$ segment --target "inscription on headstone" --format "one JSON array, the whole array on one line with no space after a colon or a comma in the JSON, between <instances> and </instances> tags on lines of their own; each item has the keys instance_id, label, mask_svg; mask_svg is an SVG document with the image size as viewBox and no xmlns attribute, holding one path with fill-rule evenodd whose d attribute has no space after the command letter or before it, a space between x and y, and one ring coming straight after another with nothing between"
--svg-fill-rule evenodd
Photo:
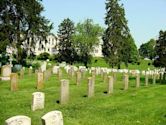
<instances>
[{"instance_id":1,"label":"inscription on headstone","mask_svg":"<svg viewBox=\"0 0 166 125\"><path fill-rule=\"evenodd\" d=\"M31 125L31 119L29 117L20 115L21 116L14 116L6 120L5 123L7 125Z\"/></svg>"},{"instance_id":2,"label":"inscription on headstone","mask_svg":"<svg viewBox=\"0 0 166 125\"><path fill-rule=\"evenodd\" d=\"M61 112L56 110L54 111L49 112L42 117L42 125L63 125L63 117Z\"/></svg>"},{"instance_id":3,"label":"inscription on headstone","mask_svg":"<svg viewBox=\"0 0 166 125\"><path fill-rule=\"evenodd\" d=\"M34 111L38 109L43 109L44 108L45 98L45 94L42 92L34 92L32 95L32 106L31 107L32 111Z\"/></svg>"}]
</instances>

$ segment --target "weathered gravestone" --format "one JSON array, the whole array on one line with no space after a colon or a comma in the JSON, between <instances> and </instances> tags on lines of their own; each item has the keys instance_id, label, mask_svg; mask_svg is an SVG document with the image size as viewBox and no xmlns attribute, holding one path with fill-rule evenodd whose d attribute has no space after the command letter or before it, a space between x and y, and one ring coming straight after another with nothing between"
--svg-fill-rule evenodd
<instances>
[{"instance_id":1,"label":"weathered gravestone","mask_svg":"<svg viewBox=\"0 0 166 125\"><path fill-rule=\"evenodd\" d=\"M69 80L63 80L65 79L61 80L61 84L60 97L60 103L63 104L67 103L69 100Z\"/></svg>"},{"instance_id":2,"label":"weathered gravestone","mask_svg":"<svg viewBox=\"0 0 166 125\"><path fill-rule=\"evenodd\" d=\"M10 77L10 81L11 85L10 84L11 90L12 91L17 91L18 89L18 77L17 73L11 73Z\"/></svg>"},{"instance_id":3,"label":"weathered gravestone","mask_svg":"<svg viewBox=\"0 0 166 125\"><path fill-rule=\"evenodd\" d=\"M38 72L37 75L37 89L42 89L44 86L44 77L43 72Z\"/></svg>"},{"instance_id":4,"label":"weathered gravestone","mask_svg":"<svg viewBox=\"0 0 166 125\"><path fill-rule=\"evenodd\" d=\"M53 74L58 74L59 66L54 66L52 72L53 70Z\"/></svg>"},{"instance_id":5,"label":"weathered gravestone","mask_svg":"<svg viewBox=\"0 0 166 125\"><path fill-rule=\"evenodd\" d=\"M124 74L124 90L127 90L128 88L129 77L128 74Z\"/></svg>"},{"instance_id":6,"label":"weathered gravestone","mask_svg":"<svg viewBox=\"0 0 166 125\"><path fill-rule=\"evenodd\" d=\"M59 68L58 73L58 80L61 80L62 76L62 72L61 68Z\"/></svg>"},{"instance_id":7,"label":"weathered gravestone","mask_svg":"<svg viewBox=\"0 0 166 125\"><path fill-rule=\"evenodd\" d=\"M153 84L156 84L156 74L154 72L153 77Z\"/></svg>"},{"instance_id":8,"label":"weathered gravestone","mask_svg":"<svg viewBox=\"0 0 166 125\"><path fill-rule=\"evenodd\" d=\"M113 76L108 76L108 92L106 93L110 94L113 93L113 86L114 82L113 84L114 79L113 81Z\"/></svg>"},{"instance_id":9,"label":"weathered gravestone","mask_svg":"<svg viewBox=\"0 0 166 125\"><path fill-rule=\"evenodd\" d=\"M29 76L33 75L32 74L32 69L33 71L32 67L29 67L28 72Z\"/></svg>"},{"instance_id":10,"label":"weathered gravestone","mask_svg":"<svg viewBox=\"0 0 166 125\"><path fill-rule=\"evenodd\" d=\"M23 79L24 77L24 71L23 67L20 71L20 79Z\"/></svg>"},{"instance_id":11,"label":"weathered gravestone","mask_svg":"<svg viewBox=\"0 0 166 125\"><path fill-rule=\"evenodd\" d=\"M82 72L78 71L76 73L76 84L79 85L80 85L81 81L81 73Z\"/></svg>"},{"instance_id":12,"label":"weathered gravestone","mask_svg":"<svg viewBox=\"0 0 166 125\"><path fill-rule=\"evenodd\" d=\"M31 119L29 117L21 115L17 115L19 116L14 116L6 120L5 123L7 125L31 125Z\"/></svg>"},{"instance_id":13,"label":"weathered gravestone","mask_svg":"<svg viewBox=\"0 0 166 125\"><path fill-rule=\"evenodd\" d=\"M149 75L148 72L146 72L145 77L145 86L148 86L149 79Z\"/></svg>"},{"instance_id":14,"label":"weathered gravestone","mask_svg":"<svg viewBox=\"0 0 166 125\"><path fill-rule=\"evenodd\" d=\"M61 112L56 110L54 111L49 112L43 116L42 116L41 120L42 118L42 125L63 125L63 117Z\"/></svg>"},{"instance_id":15,"label":"weathered gravestone","mask_svg":"<svg viewBox=\"0 0 166 125\"><path fill-rule=\"evenodd\" d=\"M136 75L136 87L139 88L140 86L140 74L138 72Z\"/></svg>"},{"instance_id":16,"label":"weathered gravestone","mask_svg":"<svg viewBox=\"0 0 166 125\"><path fill-rule=\"evenodd\" d=\"M91 77L89 77L88 80L88 95L86 96L90 97L94 96L94 79Z\"/></svg>"},{"instance_id":17,"label":"weathered gravestone","mask_svg":"<svg viewBox=\"0 0 166 125\"><path fill-rule=\"evenodd\" d=\"M47 71L46 70L47 63L48 62L44 61L40 68L41 68L41 72Z\"/></svg>"},{"instance_id":18,"label":"weathered gravestone","mask_svg":"<svg viewBox=\"0 0 166 125\"><path fill-rule=\"evenodd\" d=\"M52 70L51 69L47 69L49 70L44 71L44 80L48 80L50 78L52 74Z\"/></svg>"},{"instance_id":19,"label":"weathered gravestone","mask_svg":"<svg viewBox=\"0 0 166 125\"><path fill-rule=\"evenodd\" d=\"M32 111L34 111L38 109L43 109L44 108L45 98L45 94L42 92L34 92L32 95L32 103L31 107Z\"/></svg>"},{"instance_id":20,"label":"weathered gravestone","mask_svg":"<svg viewBox=\"0 0 166 125\"><path fill-rule=\"evenodd\" d=\"M10 80L11 70L11 66L9 65L4 65L3 67L2 65L1 73L1 77L2 75L1 80Z\"/></svg>"}]
</instances>

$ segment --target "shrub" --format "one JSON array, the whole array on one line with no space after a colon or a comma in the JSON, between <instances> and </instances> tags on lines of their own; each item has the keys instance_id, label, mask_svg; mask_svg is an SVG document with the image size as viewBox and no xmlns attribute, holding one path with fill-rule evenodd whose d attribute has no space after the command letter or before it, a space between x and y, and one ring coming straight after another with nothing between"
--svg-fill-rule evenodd
<instances>
[{"instance_id":1,"label":"shrub","mask_svg":"<svg viewBox=\"0 0 166 125\"><path fill-rule=\"evenodd\" d=\"M42 53L39 55L37 57L38 60L46 60L50 58L50 54L46 52L45 52L43 53Z\"/></svg>"}]
</instances>

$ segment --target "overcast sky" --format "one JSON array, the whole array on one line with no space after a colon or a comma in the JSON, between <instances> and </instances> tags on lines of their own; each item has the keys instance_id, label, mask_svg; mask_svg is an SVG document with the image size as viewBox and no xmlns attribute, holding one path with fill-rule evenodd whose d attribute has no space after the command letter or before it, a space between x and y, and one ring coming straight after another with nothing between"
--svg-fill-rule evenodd
<instances>
[{"instance_id":1,"label":"overcast sky","mask_svg":"<svg viewBox=\"0 0 166 125\"><path fill-rule=\"evenodd\" d=\"M160 30L166 30L166 0L121 0L121 1L124 5L127 21L128 19L128 25L130 29L130 31L132 35L135 40L137 46L140 46L141 44L146 42L152 38L157 38ZM54 23L54 28L53 32L56 33L58 26L65 18L69 18L76 23L83 21L88 18L93 19L94 22L99 24L104 27L105 27L104 21L105 13L105 0L43 0L43 4L46 11L42 14L45 16L52 22Z\"/></svg>"}]
</instances>

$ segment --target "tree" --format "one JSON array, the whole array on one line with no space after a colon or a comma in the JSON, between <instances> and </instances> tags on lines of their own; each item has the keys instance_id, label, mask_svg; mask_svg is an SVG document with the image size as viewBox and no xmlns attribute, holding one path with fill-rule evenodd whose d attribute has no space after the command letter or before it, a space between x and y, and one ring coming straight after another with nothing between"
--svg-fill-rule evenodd
<instances>
[{"instance_id":1,"label":"tree","mask_svg":"<svg viewBox=\"0 0 166 125\"><path fill-rule=\"evenodd\" d=\"M128 63L134 63L138 62L139 56L138 49L137 51L137 46L135 44L134 40L130 34L128 38L127 38L126 42L123 43L126 44L122 50L123 58L122 56L122 60L125 64L127 68L128 67Z\"/></svg>"},{"instance_id":2,"label":"tree","mask_svg":"<svg viewBox=\"0 0 166 125\"><path fill-rule=\"evenodd\" d=\"M91 59L92 57L91 53L94 51L94 47L97 45L98 45L100 39L103 32L103 30L98 24L94 24L92 19L87 19L82 23L78 23L76 27L76 33L74 37L75 44L75 48L77 53L77 61L84 63L84 64L87 68L88 63L91 63Z\"/></svg>"},{"instance_id":3,"label":"tree","mask_svg":"<svg viewBox=\"0 0 166 125\"><path fill-rule=\"evenodd\" d=\"M52 24L43 16L41 16L41 13L44 9L41 3L41 0L25 0L27 1L19 0L1 0L0 3L0 31L1 31L0 35L3 36L1 40L0 41L1 43L5 44L4 48L1 49L5 49L6 45L10 45L11 45L17 49L17 61L18 63L22 63L22 56L21 56L24 51L26 51L24 47L23 49L23 44L26 40L30 47L26 49L30 49L34 45L36 41L35 39L46 39L46 37L52 28Z\"/></svg>"},{"instance_id":4,"label":"tree","mask_svg":"<svg viewBox=\"0 0 166 125\"><path fill-rule=\"evenodd\" d=\"M59 44L58 49L59 47L59 59L60 63L62 61L66 61L68 63L72 64L74 62L75 56L75 51L73 43L72 38L75 32L75 30L74 23L68 18L66 19L64 19L62 23L59 26L58 32L59 42L60 40Z\"/></svg>"},{"instance_id":5,"label":"tree","mask_svg":"<svg viewBox=\"0 0 166 125\"><path fill-rule=\"evenodd\" d=\"M151 60L155 58L155 49L156 41L153 39L152 39L146 43L142 44L139 49L140 56L142 56L142 57L151 59Z\"/></svg>"},{"instance_id":6,"label":"tree","mask_svg":"<svg viewBox=\"0 0 166 125\"><path fill-rule=\"evenodd\" d=\"M165 71L166 69L166 31L160 31L159 33L159 37L157 41L156 40L156 45L155 49L156 53L156 58L154 62L154 65L158 67L162 67L165 68ZM163 80L166 80L166 71L165 72L163 78Z\"/></svg>"},{"instance_id":7,"label":"tree","mask_svg":"<svg viewBox=\"0 0 166 125\"><path fill-rule=\"evenodd\" d=\"M117 65L119 69L121 63L125 57L130 57L126 55L125 54L127 53L124 53L126 48L127 44L125 43L129 37L129 30L127 25L127 21L125 18L125 12L123 6L124 5L119 5L119 0L107 0L106 5L106 12L105 23L107 26L106 30L105 31L102 40L103 38L103 42L102 51L106 61L113 67Z\"/></svg>"}]
</instances>

